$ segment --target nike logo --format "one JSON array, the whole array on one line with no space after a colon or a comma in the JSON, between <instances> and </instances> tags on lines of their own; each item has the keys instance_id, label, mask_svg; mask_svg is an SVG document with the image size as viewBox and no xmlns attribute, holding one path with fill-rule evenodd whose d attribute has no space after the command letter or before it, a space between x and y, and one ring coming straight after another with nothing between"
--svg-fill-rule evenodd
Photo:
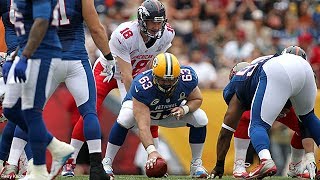
<instances>
[{"instance_id":1,"label":"nike logo","mask_svg":"<svg viewBox=\"0 0 320 180\"><path fill-rule=\"evenodd\" d=\"M139 91L135 85L135 91L138 92Z\"/></svg>"}]
</instances>

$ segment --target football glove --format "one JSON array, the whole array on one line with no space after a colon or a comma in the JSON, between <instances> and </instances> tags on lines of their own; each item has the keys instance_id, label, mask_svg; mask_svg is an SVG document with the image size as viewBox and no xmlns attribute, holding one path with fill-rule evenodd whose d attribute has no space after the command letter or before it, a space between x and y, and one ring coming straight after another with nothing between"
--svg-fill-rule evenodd
<instances>
[{"instance_id":1,"label":"football glove","mask_svg":"<svg viewBox=\"0 0 320 180\"><path fill-rule=\"evenodd\" d=\"M5 61L3 65L2 66L2 73L4 80L5 84L7 81L8 75L11 67L13 63L12 59L11 61Z\"/></svg>"},{"instance_id":2,"label":"football glove","mask_svg":"<svg viewBox=\"0 0 320 180\"><path fill-rule=\"evenodd\" d=\"M310 175L310 179L315 179L317 169L315 161L314 153L312 152L308 152L310 153L306 153L305 156L305 162L306 168L308 171Z\"/></svg>"},{"instance_id":3,"label":"football glove","mask_svg":"<svg viewBox=\"0 0 320 180\"><path fill-rule=\"evenodd\" d=\"M20 82L21 83L26 81L26 76L27 62L28 58L22 55L21 56L14 70L14 78L16 82Z\"/></svg>"},{"instance_id":4,"label":"football glove","mask_svg":"<svg viewBox=\"0 0 320 180\"><path fill-rule=\"evenodd\" d=\"M116 63L115 60L111 54L111 53L105 56L100 56L99 59L104 69L103 70L102 72L101 70L100 76L101 76L105 77L103 81L104 82L110 82L110 81L114 76L115 71L115 67Z\"/></svg>"}]
</instances>

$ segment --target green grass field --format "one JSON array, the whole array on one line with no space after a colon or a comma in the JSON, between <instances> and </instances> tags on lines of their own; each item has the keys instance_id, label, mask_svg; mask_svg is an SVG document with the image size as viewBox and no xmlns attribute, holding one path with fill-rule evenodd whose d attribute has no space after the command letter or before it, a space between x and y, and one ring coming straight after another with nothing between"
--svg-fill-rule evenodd
<instances>
[{"instance_id":1,"label":"green grass field","mask_svg":"<svg viewBox=\"0 0 320 180\"><path fill-rule=\"evenodd\" d=\"M152 179L156 180L161 179L171 180L176 180L191 179L190 176L170 176L166 178L148 178L147 176L139 175L118 175L114 178L117 180L119 179L124 180L133 180L148 179L152 180ZM55 179L62 180L88 180L89 178L90 177L83 175L85 176L76 176L71 178L65 177L60 176ZM293 178L285 177L281 177L273 176L272 178L268 177L267 177L263 179L270 180L278 180L291 179ZM226 176L221 179L228 180L234 180L234 178L230 176Z\"/></svg>"}]
</instances>

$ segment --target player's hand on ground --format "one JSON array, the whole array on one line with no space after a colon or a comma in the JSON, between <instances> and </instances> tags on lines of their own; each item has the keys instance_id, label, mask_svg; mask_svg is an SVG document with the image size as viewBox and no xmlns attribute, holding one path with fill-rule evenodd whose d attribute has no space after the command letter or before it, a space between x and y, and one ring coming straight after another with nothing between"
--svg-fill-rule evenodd
<instances>
[{"instance_id":1,"label":"player's hand on ground","mask_svg":"<svg viewBox=\"0 0 320 180\"><path fill-rule=\"evenodd\" d=\"M172 109L171 112L172 116L176 117L177 120L181 119L184 115L184 111L183 108L179 107L176 107Z\"/></svg>"},{"instance_id":2,"label":"player's hand on ground","mask_svg":"<svg viewBox=\"0 0 320 180\"><path fill-rule=\"evenodd\" d=\"M102 65L104 68L102 72L101 70L100 76L104 76L105 77L103 81L104 82L110 82L110 81L114 76L115 70L115 66L116 64L115 59L109 60L108 60L103 57L100 57L104 59Z\"/></svg>"},{"instance_id":3,"label":"player's hand on ground","mask_svg":"<svg viewBox=\"0 0 320 180\"><path fill-rule=\"evenodd\" d=\"M305 156L305 163L306 167L305 169L309 172L310 176L310 179L315 179L317 169L314 156L314 153L310 152L312 153L306 153Z\"/></svg>"},{"instance_id":4,"label":"player's hand on ground","mask_svg":"<svg viewBox=\"0 0 320 180\"><path fill-rule=\"evenodd\" d=\"M224 173L224 167L223 167L216 165L214 169L212 170L211 174L211 178L219 177L221 179Z\"/></svg>"},{"instance_id":5,"label":"player's hand on ground","mask_svg":"<svg viewBox=\"0 0 320 180\"><path fill-rule=\"evenodd\" d=\"M162 156L156 151L153 152L148 155L148 159L145 166L146 166L147 169L153 168L154 164L156 163L156 159L158 158L162 158Z\"/></svg>"},{"instance_id":6,"label":"player's hand on ground","mask_svg":"<svg viewBox=\"0 0 320 180\"><path fill-rule=\"evenodd\" d=\"M14 70L14 78L16 82L20 82L21 83L26 81L26 75L27 63L27 59L28 61L27 57L26 57L22 55L19 60Z\"/></svg>"}]
</instances>

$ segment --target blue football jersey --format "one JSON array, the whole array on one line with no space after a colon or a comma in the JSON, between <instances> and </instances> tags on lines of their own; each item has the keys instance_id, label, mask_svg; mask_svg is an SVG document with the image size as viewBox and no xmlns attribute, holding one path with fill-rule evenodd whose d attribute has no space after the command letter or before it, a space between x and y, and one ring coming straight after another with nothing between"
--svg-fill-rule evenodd
<instances>
[{"instance_id":1,"label":"blue football jersey","mask_svg":"<svg viewBox=\"0 0 320 180\"><path fill-rule=\"evenodd\" d=\"M0 0L0 13L5 29L5 40L7 48L7 54L9 54L11 53L17 48L18 44L17 38L14 27L13 23L14 19L14 9L12 8L10 9L11 4L12 0Z\"/></svg>"},{"instance_id":2,"label":"blue football jersey","mask_svg":"<svg viewBox=\"0 0 320 180\"><path fill-rule=\"evenodd\" d=\"M132 82L130 90L127 94L124 100L125 101L133 97L144 104L149 107L151 114L151 119L155 120L159 120L165 118L170 115L172 109L181 105L181 103L185 100L198 84L198 78L195 72L191 67L187 66L181 66L181 75L177 84L176 88L170 97L166 96L166 94L159 90L153 83L153 79L152 70L146 71L136 76Z\"/></svg>"},{"instance_id":3,"label":"blue football jersey","mask_svg":"<svg viewBox=\"0 0 320 180\"><path fill-rule=\"evenodd\" d=\"M263 70L262 66L270 59L276 56L278 55L274 56L270 57L268 57L248 66L241 70L237 72L224 89L223 92L223 96L226 103L229 104L230 101L235 93L237 97L245 108L246 110L250 110L252 101L259 81L260 72Z\"/></svg>"},{"instance_id":4,"label":"blue football jersey","mask_svg":"<svg viewBox=\"0 0 320 180\"><path fill-rule=\"evenodd\" d=\"M19 0L14 0L15 20L14 24L16 33L18 37L18 40L20 48L19 52L20 54L26 45L31 28L35 18L41 18L45 19L49 21L49 26L47 31L41 43L37 49L31 57L32 58L40 59L45 58L52 57L61 58L61 46L59 38L57 32L58 21L59 15L57 1L55 0L37 0L33 1Z\"/></svg>"},{"instance_id":5,"label":"blue football jersey","mask_svg":"<svg viewBox=\"0 0 320 180\"><path fill-rule=\"evenodd\" d=\"M69 1L59 0L60 9L60 15L61 17L59 21L59 28L58 33L62 46L63 55L62 59L69 60L85 60L89 59L85 46L85 39L83 19L82 12L82 0L75 0Z\"/></svg>"}]
</instances>

